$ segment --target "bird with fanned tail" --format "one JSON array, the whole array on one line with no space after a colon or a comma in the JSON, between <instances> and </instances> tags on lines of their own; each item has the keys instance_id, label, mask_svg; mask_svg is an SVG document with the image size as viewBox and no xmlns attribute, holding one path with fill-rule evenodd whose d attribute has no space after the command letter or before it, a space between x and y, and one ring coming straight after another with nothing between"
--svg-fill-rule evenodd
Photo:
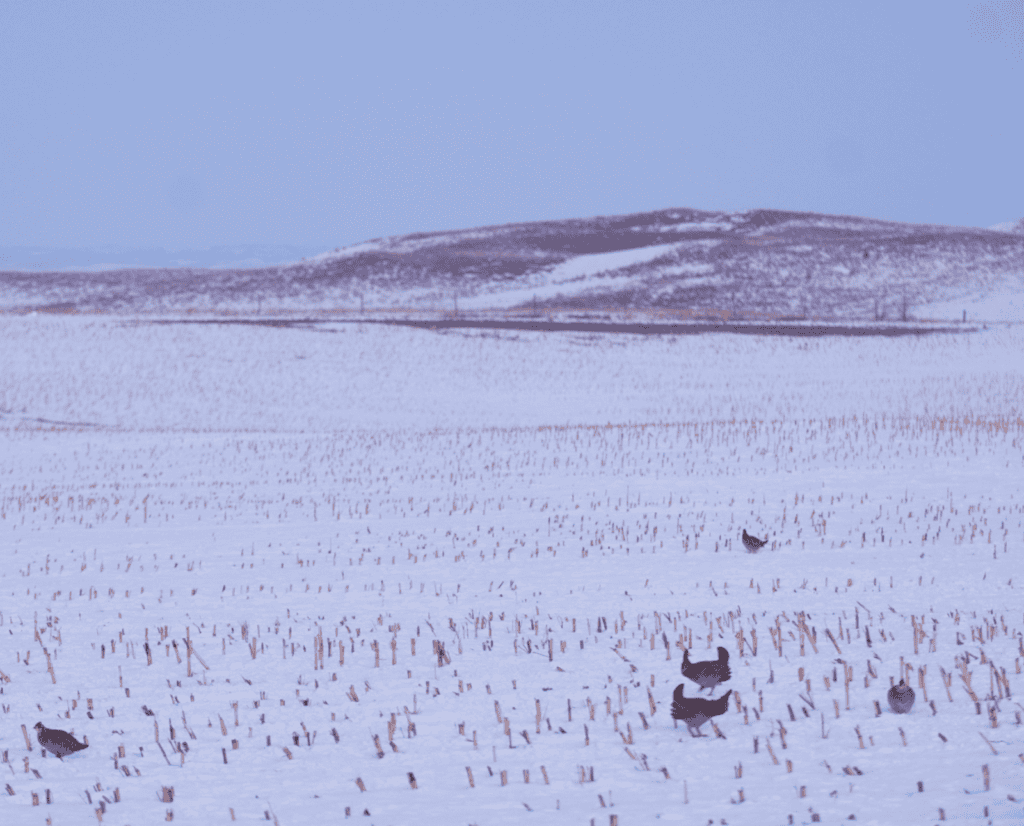
<instances>
[{"instance_id":1,"label":"bird with fanned tail","mask_svg":"<svg viewBox=\"0 0 1024 826\"><path fill-rule=\"evenodd\" d=\"M683 676L699 684L701 689L708 688L713 693L714 688L721 683L727 681L731 678L731 672L728 665L729 653L724 647L718 646L718 659L714 660L695 662L690 662L688 649L684 650L683 659L681 670Z\"/></svg>"},{"instance_id":2,"label":"bird with fanned tail","mask_svg":"<svg viewBox=\"0 0 1024 826\"><path fill-rule=\"evenodd\" d=\"M37 732L37 738L41 747L60 758L81 750L88 749L88 745L77 741L74 736L67 732L60 730L46 728L41 722L37 722L34 727Z\"/></svg>"},{"instance_id":3,"label":"bird with fanned tail","mask_svg":"<svg viewBox=\"0 0 1024 826\"><path fill-rule=\"evenodd\" d=\"M766 544L768 540L767 537L763 540L748 534L744 528L742 536L742 542L749 552L756 552Z\"/></svg>"},{"instance_id":4,"label":"bird with fanned tail","mask_svg":"<svg viewBox=\"0 0 1024 826\"><path fill-rule=\"evenodd\" d=\"M889 704L893 712L899 714L908 713L912 708L915 698L915 693L912 688L906 685L902 678L898 686L895 685L888 690L887 697Z\"/></svg>"},{"instance_id":5,"label":"bird with fanned tail","mask_svg":"<svg viewBox=\"0 0 1024 826\"><path fill-rule=\"evenodd\" d=\"M733 693L731 689L719 698L712 700L697 697L685 698L684 693L684 684L680 683L674 690L671 711L671 716L676 719L685 721L689 732L694 737L708 736L700 733L700 726L715 716L720 716L727 711L729 697Z\"/></svg>"}]
</instances>

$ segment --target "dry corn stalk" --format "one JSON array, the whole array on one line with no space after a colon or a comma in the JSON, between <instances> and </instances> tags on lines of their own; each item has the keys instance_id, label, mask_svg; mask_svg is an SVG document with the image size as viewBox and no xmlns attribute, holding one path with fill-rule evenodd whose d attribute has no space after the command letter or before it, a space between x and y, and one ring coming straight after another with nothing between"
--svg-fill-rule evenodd
<instances>
[{"instance_id":1,"label":"dry corn stalk","mask_svg":"<svg viewBox=\"0 0 1024 826\"><path fill-rule=\"evenodd\" d=\"M968 671L966 659L959 662L961 672L960 676L964 684L965 689L971 698L973 702L978 703L979 701L971 685L972 672Z\"/></svg>"}]
</instances>

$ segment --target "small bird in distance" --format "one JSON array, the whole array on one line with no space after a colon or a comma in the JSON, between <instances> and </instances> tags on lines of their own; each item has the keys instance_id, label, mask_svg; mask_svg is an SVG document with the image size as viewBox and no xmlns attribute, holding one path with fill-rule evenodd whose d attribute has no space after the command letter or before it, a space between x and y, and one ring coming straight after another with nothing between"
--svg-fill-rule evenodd
<instances>
[{"instance_id":1,"label":"small bird in distance","mask_svg":"<svg viewBox=\"0 0 1024 826\"><path fill-rule=\"evenodd\" d=\"M766 544L767 544L767 537L763 540L748 534L744 528L742 536L742 542L749 552L756 552Z\"/></svg>"}]
</instances>

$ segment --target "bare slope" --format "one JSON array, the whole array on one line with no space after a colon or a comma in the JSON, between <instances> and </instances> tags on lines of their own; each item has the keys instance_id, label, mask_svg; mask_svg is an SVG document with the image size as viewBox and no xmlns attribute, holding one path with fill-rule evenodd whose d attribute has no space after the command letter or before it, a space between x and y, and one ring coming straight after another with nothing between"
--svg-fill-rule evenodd
<instances>
[{"instance_id":1,"label":"bare slope","mask_svg":"<svg viewBox=\"0 0 1024 826\"><path fill-rule=\"evenodd\" d=\"M858 319L947 317L959 303L995 295L1024 294L1024 235L988 229L905 224L864 218L766 210L733 213L669 209L632 215L516 224L377 239L290 265L246 270L158 269L92 273L0 273L1 306L125 312L233 311L237 312L401 308L478 311L517 308L655 309L726 313L731 316ZM928 312L943 301L943 314Z\"/></svg>"}]
</instances>

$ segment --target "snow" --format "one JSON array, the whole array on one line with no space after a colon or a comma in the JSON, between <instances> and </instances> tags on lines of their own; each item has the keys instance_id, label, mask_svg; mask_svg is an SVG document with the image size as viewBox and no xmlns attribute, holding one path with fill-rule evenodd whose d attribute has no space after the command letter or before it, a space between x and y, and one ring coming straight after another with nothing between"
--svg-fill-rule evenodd
<instances>
[{"instance_id":1,"label":"snow","mask_svg":"<svg viewBox=\"0 0 1024 826\"><path fill-rule=\"evenodd\" d=\"M998 290L965 297L914 306L914 317L943 320L957 320L963 318L963 312L966 311L968 321L1005 322L1024 323L1024 293L1019 290Z\"/></svg>"},{"instance_id":2,"label":"snow","mask_svg":"<svg viewBox=\"0 0 1024 826\"><path fill-rule=\"evenodd\" d=\"M382 244L378 241L368 241L357 244L351 245L331 251L327 251L318 255L307 258L311 262L324 262L341 260L357 256L366 253L371 253L380 251Z\"/></svg>"},{"instance_id":3,"label":"snow","mask_svg":"<svg viewBox=\"0 0 1024 826\"><path fill-rule=\"evenodd\" d=\"M674 224L664 224L658 227L663 232L699 232L730 231L735 229L736 220L743 220L738 219L734 216L730 216L727 220L713 220L693 222L682 222Z\"/></svg>"},{"instance_id":4,"label":"snow","mask_svg":"<svg viewBox=\"0 0 1024 826\"><path fill-rule=\"evenodd\" d=\"M679 247L677 242L609 252L578 255L569 260L528 276L529 284L525 288L506 290L498 281L499 292L488 292L460 300L460 305L466 309L509 307L525 304L534 298L545 300L559 296L574 296L596 289L607 290L622 289L650 278L650 270L644 270L628 275L610 275L612 273L667 257Z\"/></svg>"},{"instance_id":5,"label":"snow","mask_svg":"<svg viewBox=\"0 0 1024 826\"><path fill-rule=\"evenodd\" d=\"M989 229L1002 232L1019 233L1024 232L1024 217L1015 221L1010 221L1004 222L990 226Z\"/></svg>"},{"instance_id":6,"label":"snow","mask_svg":"<svg viewBox=\"0 0 1024 826\"><path fill-rule=\"evenodd\" d=\"M572 281L581 277L593 275L649 262L667 256L677 248L679 244L671 243L610 252L579 255L548 270L547 276L554 283Z\"/></svg>"},{"instance_id":7,"label":"snow","mask_svg":"<svg viewBox=\"0 0 1024 826\"><path fill-rule=\"evenodd\" d=\"M709 823L932 823L941 818L1004 824L1024 820L1020 558L1024 541L1021 328L898 339L799 339L727 335L675 337L432 331L327 323L299 328L135 323L118 318L0 316L0 526L5 552L0 569L0 756L8 765L0 821L72 823L116 823L185 822L366 823ZM680 682L681 644L703 661L721 644L731 652L730 708L695 739L668 717L673 687ZM91 747L62 762L41 754L31 727L38 721L88 739ZM918 699L909 715L891 714L884 695L902 668ZM770 541L765 551L748 555L738 540L743 528Z\"/></svg>"}]
</instances>

